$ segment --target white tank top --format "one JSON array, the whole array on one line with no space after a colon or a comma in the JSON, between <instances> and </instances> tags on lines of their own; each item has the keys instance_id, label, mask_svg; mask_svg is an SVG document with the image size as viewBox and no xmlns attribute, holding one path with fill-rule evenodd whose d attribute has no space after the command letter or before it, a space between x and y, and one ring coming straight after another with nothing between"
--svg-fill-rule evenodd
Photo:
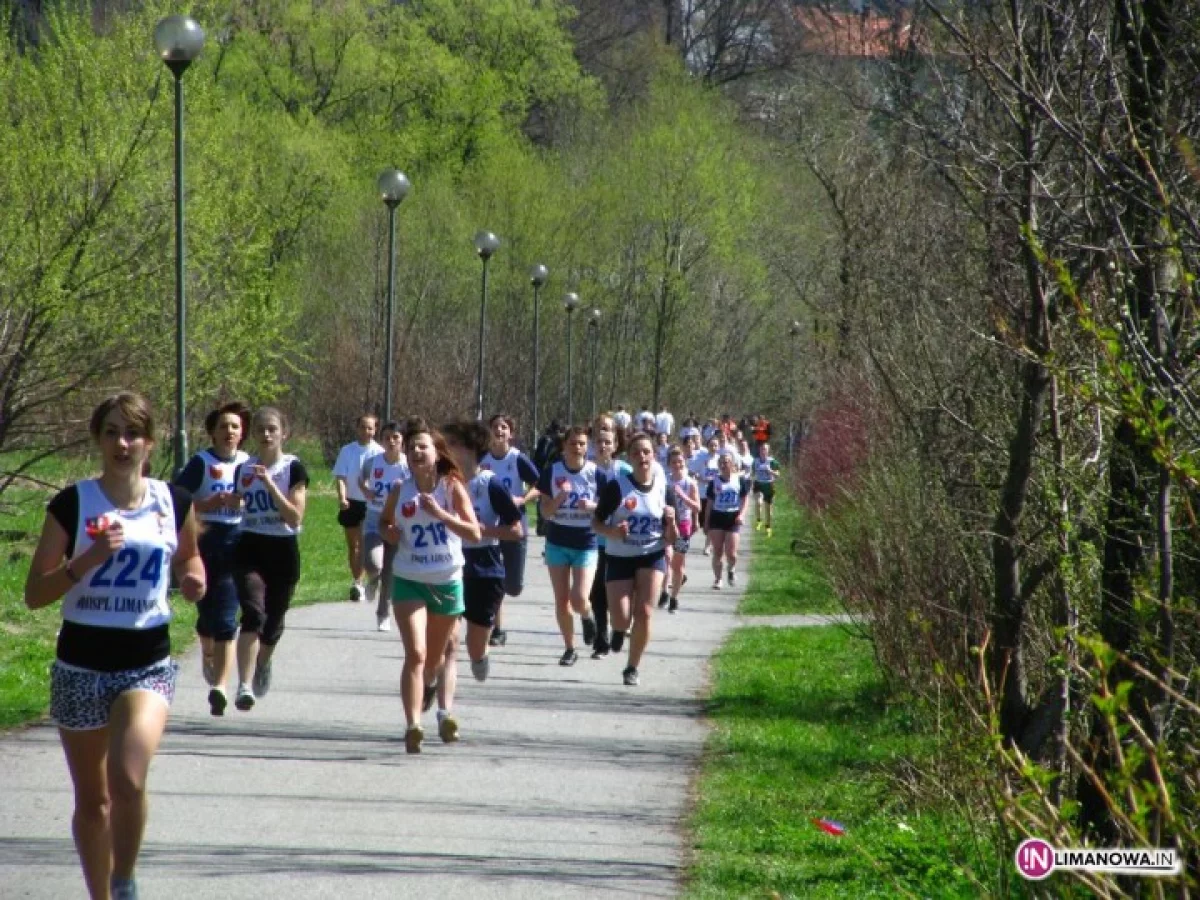
<instances>
[{"instance_id":1,"label":"white tank top","mask_svg":"<svg viewBox=\"0 0 1200 900\"><path fill-rule=\"evenodd\" d=\"M730 477L730 481L724 481L718 476L713 479L712 483L714 488L715 496L713 503L713 511L725 513L739 511L741 504L741 495L740 490L743 478L735 472Z\"/></svg>"},{"instance_id":2,"label":"white tank top","mask_svg":"<svg viewBox=\"0 0 1200 900\"><path fill-rule=\"evenodd\" d=\"M264 483L253 474L252 467L261 464L257 457L250 457L242 466L240 483L237 488L244 498L243 531L270 536L294 536L300 534L301 528L293 528L284 521L272 495ZM290 454L283 454L275 464L266 471L285 496L290 492L290 468L296 457Z\"/></svg>"},{"instance_id":3,"label":"white tank top","mask_svg":"<svg viewBox=\"0 0 1200 900\"><path fill-rule=\"evenodd\" d=\"M141 506L135 511L118 510L104 494L95 480L78 482L79 512L74 545L76 555L86 551L105 528L119 520L126 536L124 546L106 561L85 575L65 595L61 606L64 620L91 626L130 629L150 629L168 622L172 616L167 597L171 562L178 545L176 517L168 485L158 480L146 479L147 489Z\"/></svg>"},{"instance_id":4,"label":"white tank top","mask_svg":"<svg viewBox=\"0 0 1200 900\"><path fill-rule=\"evenodd\" d=\"M498 477L494 472L480 469L467 485L468 491L476 517L482 527L497 527L500 522L499 516L492 504L489 486L492 481ZM485 538L478 542L463 542L464 547L474 549L498 546L500 540L493 538Z\"/></svg>"},{"instance_id":5,"label":"white tank top","mask_svg":"<svg viewBox=\"0 0 1200 900\"><path fill-rule=\"evenodd\" d=\"M513 447L503 457L498 459L489 452L484 456L479 465L480 470L491 471L510 494L514 496L524 493L524 484L519 473L518 462L521 453Z\"/></svg>"},{"instance_id":6,"label":"white tank top","mask_svg":"<svg viewBox=\"0 0 1200 900\"><path fill-rule=\"evenodd\" d=\"M559 507L553 519L556 524L565 527L587 529L592 529L592 511L580 508L579 504L584 501L595 501L597 493L597 472L595 464L591 462L585 462L578 472L571 472L561 460L554 463L551 473L551 482L554 498L566 494L568 498Z\"/></svg>"},{"instance_id":7,"label":"white tank top","mask_svg":"<svg viewBox=\"0 0 1200 900\"><path fill-rule=\"evenodd\" d=\"M629 532L625 539L620 541L609 540L606 545L606 552L608 556L631 557L647 555L661 550L665 547L663 517L666 507L666 483L663 477L655 473L649 490L644 493L636 488L627 474L622 471L616 478L621 490L622 500L616 511L609 517L608 524L616 525L624 521L629 523Z\"/></svg>"},{"instance_id":8,"label":"white tank top","mask_svg":"<svg viewBox=\"0 0 1200 900\"><path fill-rule=\"evenodd\" d=\"M197 454L205 464L204 476L200 486L193 496L195 500L206 500L218 493L232 492L236 490L235 473L238 465L242 464L249 458L248 454L240 450L236 452L232 461L224 461L208 450L201 450ZM235 525L241 522L243 517L241 509L221 507L210 511L197 513L198 520L202 522Z\"/></svg>"},{"instance_id":9,"label":"white tank top","mask_svg":"<svg viewBox=\"0 0 1200 900\"><path fill-rule=\"evenodd\" d=\"M407 479L411 475L405 454L401 453L399 460L395 464L388 463L384 454L378 454L367 460L363 467L362 478L369 483L370 491L367 497L368 510L365 524L368 531L377 532L379 517L383 510L388 493L395 482Z\"/></svg>"},{"instance_id":10,"label":"white tank top","mask_svg":"<svg viewBox=\"0 0 1200 900\"><path fill-rule=\"evenodd\" d=\"M776 479L776 475L772 465L776 463L773 457L769 457L765 460L755 458L754 466L754 480L760 483L773 483Z\"/></svg>"},{"instance_id":11,"label":"white tank top","mask_svg":"<svg viewBox=\"0 0 1200 900\"><path fill-rule=\"evenodd\" d=\"M690 486L696 485L696 480L686 473L681 478L677 480L670 476L669 483L675 492L677 500L675 505L677 521L681 524L692 522L693 510L685 503L680 498L686 495L690 496Z\"/></svg>"},{"instance_id":12,"label":"white tank top","mask_svg":"<svg viewBox=\"0 0 1200 900\"><path fill-rule=\"evenodd\" d=\"M460 579L464 561L461 539L444 524L419 507L416 478L410 478L391 489L397 493L395 522L401 532L393 565L393 574L409 580L429 584L442 584ZM452 511L451 496L447 480L441 477L432 493L438 504L448 511Z\"/></svg>"}]
</instances>

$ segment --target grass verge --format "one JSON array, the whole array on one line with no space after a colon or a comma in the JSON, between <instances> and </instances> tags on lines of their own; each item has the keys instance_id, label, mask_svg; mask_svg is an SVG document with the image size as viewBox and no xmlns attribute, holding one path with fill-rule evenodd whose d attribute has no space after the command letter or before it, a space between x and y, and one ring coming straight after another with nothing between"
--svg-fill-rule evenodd
<instances>
[{"instance_id":1,"label":"grass verge","mask_svg":"<svg viewBox=\"0 0 1200 900\"><path fill-rule=\"evenodd\" d=\"M26 723L44 715L49 703L48 670L54 658L56 635L61 619L57 606L35 611L28 610L23 603L23 590L29 562L44 515L44 506L55 489L30 486L11 489L4 495L5 505L0 511L0 729ZM312 479L301 542L302 575L292 606L345 599L350 582L343 534L336 522L337 506L332 477L316 445L297 441L287 449L305 461ZM31 475L48 484L62 486L95 473L93 459L64 457L44 461ZM194 639L195 608L173 594L172 645L176 654L182 654Z\"/></svg>"},{"instance_id":2,"label":"grass verge","mask_svg":"<svg viewBox=\"0 0 1200 900\"><path fill-rule=\"evenodd\" d=\"M768 538L765 531L755 532L753 538L753 561L750 567L748 588L741 601L739 612L744 615L772 615L838 613L843 611L837 599L830 590L815 561L807 556L810 540L811 527L805 514L795 502L783 481L778 484L774 506L773 535Z\"/></svg>"}]
</instances>

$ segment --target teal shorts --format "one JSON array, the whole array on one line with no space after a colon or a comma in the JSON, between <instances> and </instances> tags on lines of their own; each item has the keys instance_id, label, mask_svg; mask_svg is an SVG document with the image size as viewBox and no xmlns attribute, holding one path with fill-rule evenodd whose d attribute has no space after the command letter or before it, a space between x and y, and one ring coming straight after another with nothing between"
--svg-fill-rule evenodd
<instances>
[{"instance_id":1,"label":"teal shorts","mask_svg":"<svg viewBox=\"0 0 1200 900\"><path fill-rule=\"evenodd\" d=\"M596 567L598 554L596 548L584 549L577 549L564 547L547 541L545 545L545 556L547 565L551 567L565 567L587 569Z\"/></svg>"},{"instance_id":2,"label":"teal shorts","mask_svg":"<svg viewBox=\"0 0 1200 900\"><path fill-rule=\"evenodd\" d=\"M424 604L428 612L441 615L456 616L463 614L465 610L463 587L461 580L440 584L428 584L394 576L392 584L392 600L394 604L419 602Z\"/></svg>"}]
</instances>

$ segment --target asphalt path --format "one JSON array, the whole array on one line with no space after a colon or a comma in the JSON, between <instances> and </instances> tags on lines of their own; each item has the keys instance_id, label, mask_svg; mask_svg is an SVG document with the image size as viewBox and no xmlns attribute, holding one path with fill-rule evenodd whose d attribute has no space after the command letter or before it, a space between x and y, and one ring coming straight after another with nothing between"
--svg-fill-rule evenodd
<instances>
[{"instance_id":1,"label":"asphalt path","mask_svg":"<svg viewBox=\"0 0 1200 900\"><path fill-rule=\"evenodd\" d=\"M168 731L150 774L151 814L137 874L142 900L247 897L257 900L344 897L666 897L678 894L687 851L683 820L706 734L702 711L710 656L733 627L739 590L713 591L709 560L693 548L679 615L657 610L638 688L621 684L624 655L559 667L561 648L540 541L531 537L525 592L506 601L508 646L493 650L491 677L483 685L474 681L462 651L456 709L462 740L443 746L430 712L422 755L404 753L403 718L398 692L402 650L397 632L379 633L367 604L327 603L292 611L275 660L273 689L251 712L209 716L197 648L186 653ZM0 739L0 898L68 898L85 896L70 832L72 790L55 729L39 724Z\"/></svg>"}]
</instances>

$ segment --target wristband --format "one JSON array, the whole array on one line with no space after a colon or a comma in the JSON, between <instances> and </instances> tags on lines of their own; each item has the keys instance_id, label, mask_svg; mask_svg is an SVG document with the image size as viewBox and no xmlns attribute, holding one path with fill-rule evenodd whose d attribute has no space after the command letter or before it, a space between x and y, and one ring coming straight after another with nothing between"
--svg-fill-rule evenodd
<instances>
[{"instance_id":1,"label":"wristband","mask_svg":"<svg viewBox=\"0 0 1200 900\"><path fill-rule=\"evenodd\" d=\"M77 584L80 582L80 577L76 575L72 568L72 560L68 560L63 568L65 573L72 583Z\"/></svg>"}]
</instances>

